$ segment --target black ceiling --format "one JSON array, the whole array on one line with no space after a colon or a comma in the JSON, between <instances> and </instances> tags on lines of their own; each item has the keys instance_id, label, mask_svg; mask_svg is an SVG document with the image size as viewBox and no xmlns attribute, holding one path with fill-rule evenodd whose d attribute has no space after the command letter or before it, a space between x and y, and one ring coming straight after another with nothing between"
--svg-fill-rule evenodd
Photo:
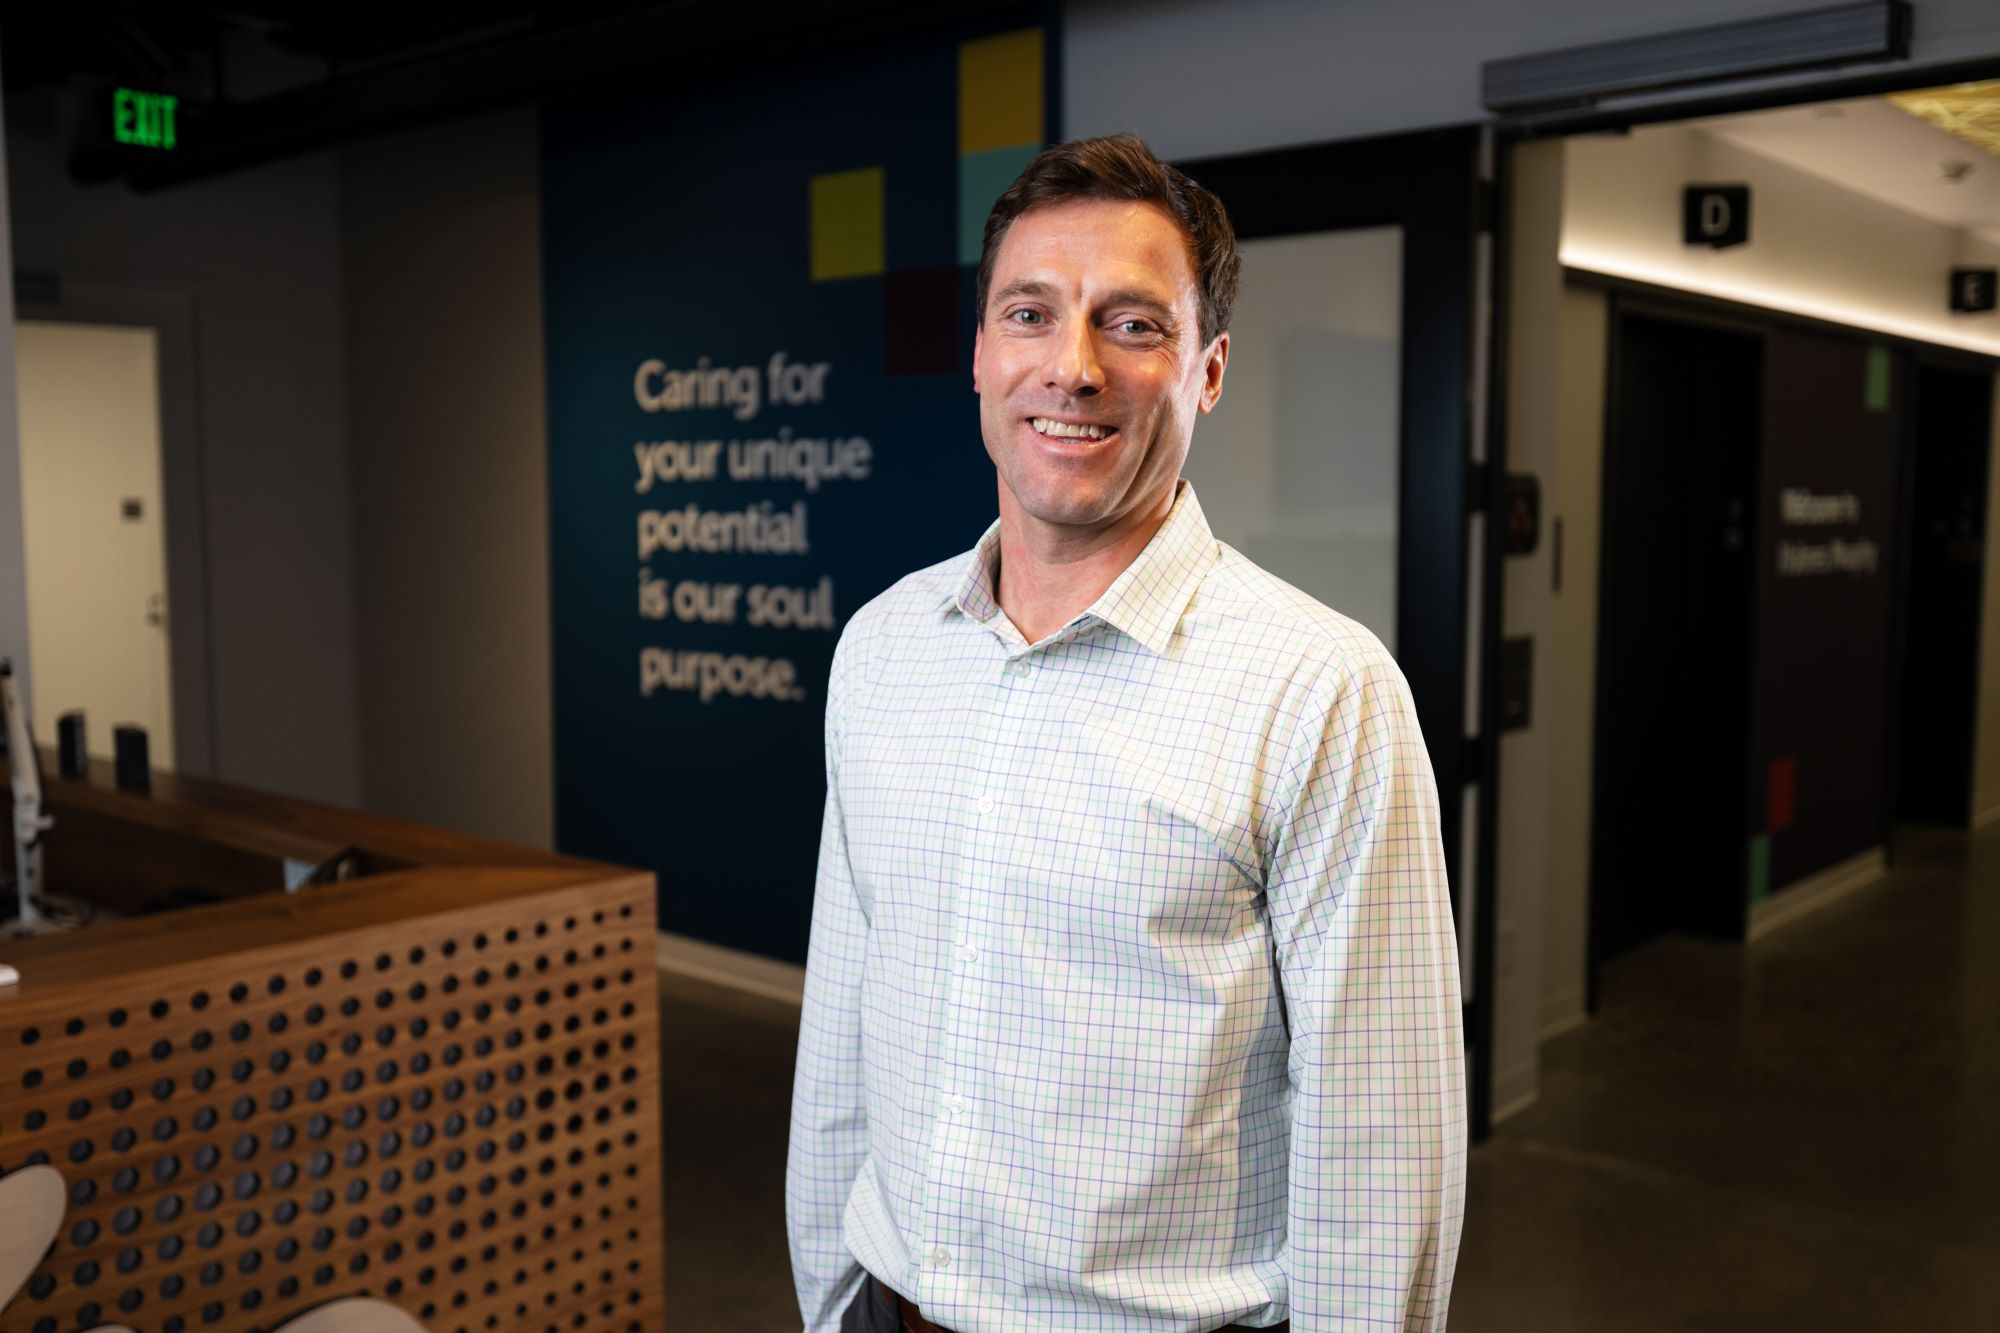
<instances>
[{"instance_id":1,"label":"black ceiling","mask_svg":"<svg viewBox=\"0 0 2000 1333\"><path fill-rule=\"evenodd\" d=\"M375 134L682 69L707 73L983 11L1036 9L1038 0L576 0L561 4L493 0L380 7L263 3L226 7L166 4L26 4L0 3L0 85L6 89L11 124L45 123L22 99L85 101L91 88L136 87L181 98L182 141L175 153L135 152L80 133L70 159L72 173L83 182L122 178L138 188L159 188Z\"/></svg>"}]
</instances>

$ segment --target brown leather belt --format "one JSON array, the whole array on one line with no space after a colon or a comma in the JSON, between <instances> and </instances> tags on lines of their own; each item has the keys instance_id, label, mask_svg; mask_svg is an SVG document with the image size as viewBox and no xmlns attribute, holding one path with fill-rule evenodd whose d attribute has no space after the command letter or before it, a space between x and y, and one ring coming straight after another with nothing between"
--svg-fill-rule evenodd
<instances>
[{"instance_id":1,"label":"brown leather belt","mask_svg":"<svg viewBox=\"0 0 2000 1333\"><path fill-rule=\"evenodd\" d=\"M868 1279L878 1298L887 1306L894 1309L905 1333L951 1333L951 1331L926 1318L915 1303L909 1301L871 1274ZM1289 1333L1289 1320L1265 1329L1251 1329L1246 1326L1232 1324L1217 1333Z\"/></svg>"}]
</instances>

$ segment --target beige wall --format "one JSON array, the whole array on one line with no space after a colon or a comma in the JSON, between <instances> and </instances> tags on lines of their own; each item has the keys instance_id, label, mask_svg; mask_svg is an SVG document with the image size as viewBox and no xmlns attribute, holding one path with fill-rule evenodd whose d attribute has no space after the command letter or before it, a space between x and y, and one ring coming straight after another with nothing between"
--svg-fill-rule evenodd
<instances>
[{"instance_id":1,"label":"beige wall","mask_svg":"<svg viewBox=\"0 0 2000 1333\"><path fill-rule=\"evenodd\" d=\"M24 709L31 706L28 640L28 619L18 443L18 412L15 385L13 334L13 264L10 227L0 225L0 310L8 311L8 317L0 320L0 655L13 663ZM0 116L0 221L7 219L9 184L5 149L4 116Z\"/></svg>"},{"instance_id":2,"label":"beige wall","mask_svg":"<svg viewBox=\"0 0 2000 1333\"><path fill-rule=\"evenodd\" d=\"M66 174L66 146L53 130L14 126L7 141L14 270L56 278L65 290L192 310L192 438L168 442L198 449L199 539L194 552L206 579L213 775L252 786L351 806L360 797L353 589L353 529L342 338L338 189L333 158L319 153L142 195L117 184L81 187ZM165 518L171 545L190 516L169 506ZM19 542L19 524L0 513L10 544ZM16 562L0 584L20 577Z\"/></svg>"},{"instance_id":3,"label":"beige wall","mask_svg":"<svg viewBox=\"0 0 2000 1333\"><path fill-rule=\"evenodd\" d=\"M355 507L362 785L367 808L540 847L553 839L544 391L535 113L525 110L357 145L341 154L341 214Z\"/></svg>"},{"instance_id":4,"label":"beige wall","mask_svg":"<svg viewBox=\"0 0 2000 1333\"><path fill-rule=\"evenodd\" d=\"M1547 668L1553 607L1549 594L1553 556L1550 493L1557 461L1558 337L1563 282L1555 248L1561 225L1563 144L1553 139L1514 148L1509 167L1508 257L1506 275L1508 373L1505 426L1507 471L1535 475L1543 486L1542 523L1534 553L1506 557L1503 568L1504 636L1531 639L1535 660L1528 726L1500 736L1499 822L1496 875L1497 896L1493 1104L1496 1120L1524 1107L1536 1097L1548 865L1545 808L1551 734L1568 701L1552 687Z\"/></svg>"},{"instance_id":5,"label":"beige wall","mask_svg":"<svg viewBox=\"0 0 2000 1333\"><path fill-rule=\"evenodd\" d=\"M1637 128L1627 135L1578 137L1568 141L1567 193L1562 238L1563 259L1573 266L2000 356L2000 334L1991 319L1952 315L1942 295L1954 264L2000 265L2000 243L1857 193L1697 128L1669 124ZM1693 180L1748 183L1753 192L1750 244L1718 250L1683 243L1682 188ZM1829 121L1829 134L1839 133L1840 121Z\"/></svg>"},{"instance_id":6,"label":"beige wall","mask_svg":"<svg viewBox=\"0 0 2000 1333\"><path fill-rule=\"evenodd\" d=\"M1560 589L1550 589L1550 630L1544 668L1548 690L1563 703L1551 714L1546 797L1546 885L1539 1024L1545 1037L1584 1017L1593 758L1607 322L1605 297L1591 289L1570 287L1563 291L1559 320L1554 473L1544 501L1553 522L1561 521L1563 550Z\"/></svg>"}]
</instances>

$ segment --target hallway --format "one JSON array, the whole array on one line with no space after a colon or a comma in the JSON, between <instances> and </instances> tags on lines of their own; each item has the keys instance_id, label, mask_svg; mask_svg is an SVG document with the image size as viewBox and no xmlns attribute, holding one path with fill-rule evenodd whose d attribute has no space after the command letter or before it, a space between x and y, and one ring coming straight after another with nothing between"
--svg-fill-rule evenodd
<instances>
[{"instance_id":1,"label":"hallway","mask_svg":"<svg viewBox=\"0 0 2000 1333\"><path fill-rule=\"evenodd\" d=\"M1886 879L1774 934L1752 948L1670 936L1607 969L1598 1019L1543 1045L1541 1101L1508 1121L1471 1157L1465 1225L1450 1327L1487 1333L1653 1333L1668 1330L1991 1330L2000 1326L2000 891L2000 828L1975 838L1912 839ZM663 974L668 1300L675 1330L795 1329L783 1232L783 1165L796 1010Z\"/></svg>"}]
</instances>

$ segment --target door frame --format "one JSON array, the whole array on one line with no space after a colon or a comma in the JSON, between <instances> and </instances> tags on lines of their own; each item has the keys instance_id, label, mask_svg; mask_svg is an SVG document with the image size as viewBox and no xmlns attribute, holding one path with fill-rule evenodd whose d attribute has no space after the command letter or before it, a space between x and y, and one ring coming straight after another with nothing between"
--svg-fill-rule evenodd
<instances>
[{"instance_id":1,"label":"door frame","mask_svg":"<svg viewBox=\"0 0 2000 1333\"><path fill-rule=\"evenodd\" d=\"M17 274L16 320L149 328L156 334L169 643L176 771L190 775L213 776L217 766L209 564L199 389L198 311L194 293L175 286Z\"/></svg>"},{"instance_id":2,"label":"door frame","mask_svg":"<svg viewBox=\"0 0 2000 1333\"><path fill-rule=\"evenodd\" d=\"M1497 673L1480 669L1499 630L1499 526L1484 521L1505 466L1492 456L1499 439L1487 430L1484 361L1494 343L1487 335L1494 237L1492 137L1483 126L1454 127L1179 162L1224 201L1239 240L1390 226L1402 233L1396 625L1396 658L1407 678L1436 778L1443 849L1460 946L1468 1068L1468 1121L1472 1142L1484 1141L1491 1126L1498 746L1482 734L1482 718L1497 718Z\"/></svg>"}]
</instances>

